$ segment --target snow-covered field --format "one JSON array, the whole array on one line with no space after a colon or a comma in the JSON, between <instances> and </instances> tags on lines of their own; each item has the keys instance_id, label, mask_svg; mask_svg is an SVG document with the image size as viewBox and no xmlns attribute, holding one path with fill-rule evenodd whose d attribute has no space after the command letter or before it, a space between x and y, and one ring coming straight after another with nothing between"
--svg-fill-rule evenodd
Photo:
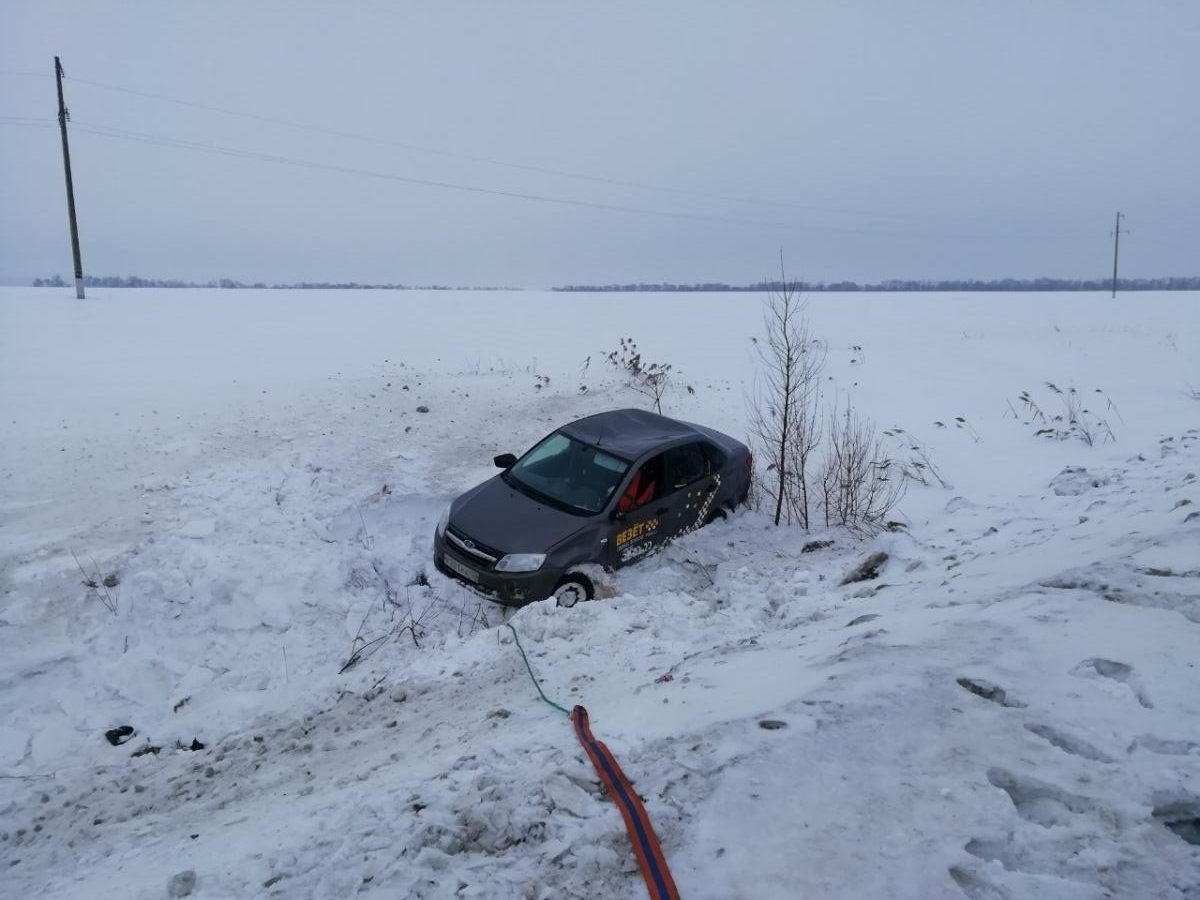
<instances>
[{"instance_id":1,"label":"snow-covered field","mask_svg":"<svg viewBox=\"0 0 1200 900\"><path fill-rule=\"evenodd\" d=\"M257 897L584 898L645 896L622 825L564 718L538 700L500 611L431 570L431 529L449 497L491 474L494 453L522 450L557 424L600 409L641 403L602 360L623 335L678 373L664 411L743 437L763 298L755 295L309 292L95 291L82 303L57 290L0 290L0 897ZM948 486L910 484L899 512L908 529L870 538L773 528L753 510L708 527L614 578L615 597L567 610L540 603L509 616L552 700L583 705L645 800L684 898L1192 898L1200 898L1200 398L1200 298L1193 294L822 295L810 298L812 328L828 345L827 388L902 434L884 441L902 459L921 446ZM1107 427L1094 445L1037 437L1021 392L1051 413L1062 402L1045 384L1076 388ZM891 555L878 580L840 587L842 576L870 551ZM113 747L104 732L126 724L136 735ZM833 546L802 554L815 538Z\"/></svg>"}]
</instances>

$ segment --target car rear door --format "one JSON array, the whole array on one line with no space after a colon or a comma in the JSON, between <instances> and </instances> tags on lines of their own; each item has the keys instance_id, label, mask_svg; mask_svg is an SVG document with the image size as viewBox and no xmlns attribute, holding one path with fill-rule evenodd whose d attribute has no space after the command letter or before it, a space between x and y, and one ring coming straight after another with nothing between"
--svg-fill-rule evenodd
<instances>
[{"instance_id":1,"label":"car rear door","mask_svg":"<svg viewBox=\"0 0 1200 900\"><path fill-rule=\"evenodd\" d=\"M672 448L665 454L669 488L670 492L661 505L666 507L665 524L669 537L675 537L692 531L705 523L717 499L720 477L713 464L716 451L705 442L698 441Z\"/></svg>"}]
</instances>

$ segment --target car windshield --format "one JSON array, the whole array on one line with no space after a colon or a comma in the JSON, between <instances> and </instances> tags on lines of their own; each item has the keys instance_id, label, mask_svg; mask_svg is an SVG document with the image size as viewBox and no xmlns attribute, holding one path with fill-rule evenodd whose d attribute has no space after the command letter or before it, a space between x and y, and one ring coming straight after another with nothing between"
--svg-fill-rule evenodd
<instances>
[{"instance_id":1,"label":"car windshield","mask_svg":"<svg viewBox=\"0 0 1200 900\"><path fill-rule=\"evenodd\" d=\"M543 440L520 459L504 476L506 481L518 488L545 498L576 513L589 514L603 511L629 468L628 462L605 452L592 445L581 442L561 432L556 432Z\"/></svg>"}]
</instances>

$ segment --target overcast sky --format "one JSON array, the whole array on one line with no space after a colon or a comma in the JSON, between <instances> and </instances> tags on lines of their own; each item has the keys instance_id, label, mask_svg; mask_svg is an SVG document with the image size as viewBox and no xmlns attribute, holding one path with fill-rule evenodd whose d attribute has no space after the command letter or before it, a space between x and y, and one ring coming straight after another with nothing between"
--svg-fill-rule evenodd
<instances>
[{"instance_id":1,"label":"overcast sky","mask_svg":"<svg viewBox=\"0 0 1200 900\"><path fill-rule=\"evenodd\" d=\"M85 273L197 279L390 281L417 284L547 286L571 282L753 280L771 275L782 247L793 273L814 280L947 277L1102 276L1111 269L1111 220L1120 208L1132 233L1122 244L1122 273L1133 276L1200 274L1200 2L1003 2L697 2L206 2L196 3L5 0L0 6L0 281L21 283L72 268L51 62L63 58ZM102 88L87 81L372 138L359 140ZM415 183L404 178L571 202L550 202ZM179 142L266 155L272 160L181 147ZM367 174L291 165L280 157Z\"/></svg>"}]
</instances>

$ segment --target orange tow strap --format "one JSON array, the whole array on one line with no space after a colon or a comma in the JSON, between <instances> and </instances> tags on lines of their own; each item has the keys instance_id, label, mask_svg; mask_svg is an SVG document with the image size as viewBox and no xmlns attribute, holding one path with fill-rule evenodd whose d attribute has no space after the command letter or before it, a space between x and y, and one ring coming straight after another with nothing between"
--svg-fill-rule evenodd
<instances>
[{"instance_id":1,"label":"orange tow strap","mask_svg":"<svg viewBox=\"0 0 1200 900\"><path fill-rule=\"evenodd\" d=\"M606 788L620 810L651 900L679 900L679 895L650 820L640 798L605 744L595 739L591 732L586 708L576 705L571 714L577 736Z\"/></svg>"}]
</instances>

